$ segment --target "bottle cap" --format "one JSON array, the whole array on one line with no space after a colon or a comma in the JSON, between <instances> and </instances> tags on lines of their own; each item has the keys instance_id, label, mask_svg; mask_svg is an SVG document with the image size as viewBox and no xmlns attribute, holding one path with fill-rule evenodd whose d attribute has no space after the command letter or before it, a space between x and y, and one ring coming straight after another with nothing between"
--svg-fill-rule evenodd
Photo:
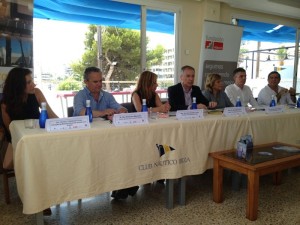
<instances>
[{"instance_id":1,"label":"bottle cap","mask_svg":"<svg viewBox=\"0 0 300 225\"><path fill-rule=\"evenodd\" d=\"M41 108L45 110L46 108L46 102L42 102L41 104Z\"/></svg>"},{"instance_id":2,"label":"bottle cap","mask_svg":"<svg viewBox=\"0 0 300 225\"><path fill-rule=\"evenodd\" d=\"M146 102L146 99L142 99L142 102L145 106Z\"/></svg>"},{"instance_id":3,"label":"bottle cap","mask_svg":"<svg viewBox=\"0 0 300 225\"><path fill-rule=\"evenodd\" d=\"M196 97L193 97L193 103L196 103Z\"/></svg>"},{"instance_id":4,"label":"bottle cap","mask_svg":"<svg viewBox=\"0 0 300 225\"><path fill-rule=\"evenodd\" d=\"M86 100L86 107L90 107L90 100Z\"/></svg>"}]
</instances>

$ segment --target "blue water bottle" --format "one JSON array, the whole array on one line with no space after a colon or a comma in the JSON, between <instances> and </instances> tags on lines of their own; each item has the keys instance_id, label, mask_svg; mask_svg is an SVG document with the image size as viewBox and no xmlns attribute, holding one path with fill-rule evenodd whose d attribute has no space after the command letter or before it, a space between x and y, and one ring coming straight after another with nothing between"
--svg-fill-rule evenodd
<instances>
[{"instance_id":1,"label":"blue water bottle","mask_svg":"<svg viewBox=\"0 0 300 225\"><path fill-rule=\"evenodd\" d=\"M192 105L191 109L197 109L196 97L193 97L192 101Z\"/></svg>"},{"instance_id":2,"label":"blue water bottle","mask_svg":"<svg viewBox=\"0 0 300 225\"><path fill-rule=\"evenodd\" d=\"M46 102L42 102L41 105L41 111L39 119L39 122L40 128L45 128L46 120L48 119L48 115L46 107Z\"/></svg>"},{"instance_id":3,"label":"blue water bottle","mask_svg":"<svg viewBox=\"0 0 300 225\"><path fill-rule=\"evenodd\" d=\"M85 115L88 115L89 117L89 122L92 123L93 119L92 109L91 108L90 104L90 100L86 100L86 108Z\"/></svg>"},{"instance_id":4,"label":"blue water bottle","mask_svg":"<svg viewBox=\"0 0 300 225\"><path fill-rule=\"evenodd\" d=\"M234 106L238 107L242 107L241 100L240 101L240 96L237 96L237 98L236 105Z\"/></svg>"},{"instance_id":5,"label":"blue water bottle","mask_svg":"<svg viewBox=\"0 0 300 225\"><path fill-rule=\"evenodd\" d=\"M146 103L146 99L142 99L142 112L148 112L148 108Z\"/></svg>"},{"instance_id":6,"label":"blue water bottle","mask_svg":"<svg viewBox=\"0 0 300 225\"><path fill-rule=\"evenodd\" d=\"M297 108L300 108L300 95L297 100Z\"/></svg>"},{"instance_id":7,"label":"blue water bottle","mask_svg":"<svg viewBox=\"0 0 300 225\"><path fill-rule=\"evenodd\" d=\"M272 97L270 104L270 107L275 107L276 106L275 97L273 94Z\"/></svg>"}]
</instances>

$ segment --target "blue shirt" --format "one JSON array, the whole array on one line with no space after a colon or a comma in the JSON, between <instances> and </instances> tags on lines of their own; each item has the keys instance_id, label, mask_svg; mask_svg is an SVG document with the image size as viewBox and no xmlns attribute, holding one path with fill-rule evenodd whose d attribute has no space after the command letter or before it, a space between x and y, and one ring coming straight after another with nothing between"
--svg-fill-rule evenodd
<instances>
[{"instance_id":1,"label":"blue shirt","mask_svg":"<svg viewBox=\"0 0 300 225\"><path fill-rule=\"evenodd\" d=\"M118 103L117 103L113 95L105 91L101 90L98 101L95 101L91 93L86 86L85 88L81 90L75 95L73 104L74 110L73 116L79 116L82 109L86 107L86 100L90 100L90 102L92 110L95 110L102 111L109 108L113 109L118 110L123 107Z\"/></svg>"}]
</instances>

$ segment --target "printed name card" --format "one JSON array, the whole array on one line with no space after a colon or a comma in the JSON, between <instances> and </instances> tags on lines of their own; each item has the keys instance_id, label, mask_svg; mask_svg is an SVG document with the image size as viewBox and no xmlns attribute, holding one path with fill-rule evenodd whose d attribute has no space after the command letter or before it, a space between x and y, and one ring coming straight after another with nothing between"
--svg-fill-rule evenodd
<instances>
[{"instance_id":1,"label":"printed name card","mask_svg":"<svg viewBox=\"0 0 300 225\"><path fill-rule=\"evenodd\" d=\"M223 115L227 117L234 116L238 116L247 115L247 113L245 107L226 107L225 109L224 107Z\"/></svg>"},{"instance_id":2,"label":"printed name card","mask_svg":"<svg viewBox=\"0 0 300 225\"><path fill-rule=\"evenodd\" d=\"M60 118L51 119L47 119L46 122L45 128L47 132L56 132L60 131L77 130L88 129L90 128L89 117L87 116L77 116L79 117Z\"/></svg>"},{"instance_id":3,"label":"printed name card","mask_svg":"<svg viewBox=\"0 0 300 225\"><path fill-rule=\"evenodd\" d=\"M285 105L278 105L274 107L267 107L265 108L265 112L266 114L281 113L285 111Z\"/></svg>"},{"instance_id":4,"label":"printed name card","mask_svg":"<svg viewBox=\"0 0 300 225\"><path fill-rule=\"evenodd\" d=\"M176 118L179 120L184 120L199 119L203 119L204 117L203 109L196 109L192 110L178 110L176 113Z\"/></svg>"},{"instance_id":5,"label":"printed name card","mask_svg":"<svg viewBox=\"0 0 300 225\"><path fill-rule=\"evenodd\" d=\"M148 124L148 112L138 112L134 113L130 113L114 114L113 119L113 124L116 126L128 126L137 125Z\"/></svg>"}]
</instances>

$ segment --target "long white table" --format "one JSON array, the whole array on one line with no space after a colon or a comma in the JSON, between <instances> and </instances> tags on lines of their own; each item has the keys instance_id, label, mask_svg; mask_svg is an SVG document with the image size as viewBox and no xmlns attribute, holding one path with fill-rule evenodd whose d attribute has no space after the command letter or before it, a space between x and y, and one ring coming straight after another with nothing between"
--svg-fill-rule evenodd
<instances>
[{"instance_id":1,"label":"long white table","mask_svg":"<svg viewBox=\"0 0 300 225\"><path fill-rule=\"evenodd\" d=\"M13 121L10 126L14 151L14 162L18 192L23 203L23 213L32 214L40 212L48 207L68 201L90 197L109 191L147 183L162 179L175 179L190 175L200 174L212 167L212 160L207 157L209 152L231 149L235 147L237 142L242 135L251 134L256 145L277 141L293 144L299 144L300 116L300 109L292 109L280 114L267 115L263 112L252 112L245 116L235 117L224 117L220 115L207 115L203 120L178 121L174 116L166 119L150 120L148 125L121 127L116 127L107 121L94 120L90 129L86 130L50 133L41 128L31 129L24 129L24 121ZM171 146L174 150L161 156L157 148L157 143Z\"/></svg>"}]
</instances>

